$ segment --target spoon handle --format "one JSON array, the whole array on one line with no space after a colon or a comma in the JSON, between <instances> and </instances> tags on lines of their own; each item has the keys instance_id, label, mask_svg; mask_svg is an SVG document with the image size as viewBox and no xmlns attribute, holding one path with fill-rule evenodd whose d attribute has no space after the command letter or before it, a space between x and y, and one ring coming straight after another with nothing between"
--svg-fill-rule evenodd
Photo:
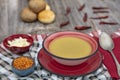
<instances>
[{"instance_id":1,"label":"spoon handle","mask_svg":"<svg viewBox=\"0 0 120 80\"><path fill-rule=\"evenodd\" d=\"M114 54L112 50L109 50L111 54L114 59L116 66L119 77L120 75L120 65Z\"/></svg>"}]
</instances>

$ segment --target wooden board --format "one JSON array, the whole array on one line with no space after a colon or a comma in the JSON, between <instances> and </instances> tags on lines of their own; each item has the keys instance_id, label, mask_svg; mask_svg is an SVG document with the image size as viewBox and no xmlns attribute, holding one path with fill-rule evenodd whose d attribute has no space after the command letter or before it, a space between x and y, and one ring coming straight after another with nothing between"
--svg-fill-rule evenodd
<instances>
[{"instance_id":1,"label":"wooden board","mask_svg":"<svg viewBox=\"0 0 120 80\"><path fill-rule=\"evenodd\" d=\"M97 27L97 28L107 32L110 33L114 32L115 31L119 28L120 28L120 4L120 0L46 0L46 2L50 5L52 9L55 13L56 14L56 18L55 22L54 22L50 24L43 24L38 21L31 23L26 23L21 20L20 15L21 10L28 5L28 1L30 0L0 0L0 41L1 41L7 36L12 35L10 34L21 33L33 33L37 34L52 33L58 31L70 30L75 31L74 28L76 26L81 26L83 25L92 26L94 25L90 22L93 22L95 27ZM102 16L100 15L105 16L103 15L108 15L109 17L108 19L104 19L104 21L109 21L118 22L119 24L117 25L99 25L100 20L94 20L89 18L91 17L98 16ZM108 9L109 13L107 13L93 14L92 6L104 6L110 8ZM62 28L59 27L60 24L66 21L70 21L70 24ZM83 18L85 12L86 13L88 14L88 20L87 22L83 22ZM68 7L71 9L71 13L69 15L65 16L66 10L67 6ZM85 4L85 6L84 10L79 12L78 9L78 8L84 4ZM87 30L80 31L78 32L83 32L87 33L93 30L91 29Z\"/></svg>"}]
</instances>

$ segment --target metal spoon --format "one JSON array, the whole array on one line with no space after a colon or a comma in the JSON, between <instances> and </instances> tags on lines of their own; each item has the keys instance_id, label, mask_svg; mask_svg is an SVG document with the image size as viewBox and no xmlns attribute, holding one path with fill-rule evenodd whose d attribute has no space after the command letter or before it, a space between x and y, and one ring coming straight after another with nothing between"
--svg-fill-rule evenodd
<instances>
[{"instance_id":1,"label":"metal spoon","mask_svg":"<svg viewBox=\"0 0 120 80\"><path fill-rule=\"evenodd\" d=\"M114 48L114 44L112 39L106 32L102 32L99 38L99 42L101 47L105 50L108 50L111 54L115 62L118 73L119 77L120 75L120 65L114 54L112 50Z\"/></svg>"}]
</instances>

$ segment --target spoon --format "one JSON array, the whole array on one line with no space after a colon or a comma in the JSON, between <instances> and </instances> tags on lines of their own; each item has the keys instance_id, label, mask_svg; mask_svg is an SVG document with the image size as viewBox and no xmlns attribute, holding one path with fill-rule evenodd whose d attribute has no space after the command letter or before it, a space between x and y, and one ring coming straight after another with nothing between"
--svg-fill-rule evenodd
<instances>
[{"instance_id":1,"label":"spoon","mask_svg":"<svg viewBox=\"0 0 120 80\"><path fill-rule=\"evenodd\" d=\"M102 32L99 38L99 42L101 47L105 50L108 50L111 54L115 62L118 74L120 77L120 67L119 63L114 54L112 50L113 50L114 46L113 40L112 39L106 32Z\"/></svg>"}]
</instances>

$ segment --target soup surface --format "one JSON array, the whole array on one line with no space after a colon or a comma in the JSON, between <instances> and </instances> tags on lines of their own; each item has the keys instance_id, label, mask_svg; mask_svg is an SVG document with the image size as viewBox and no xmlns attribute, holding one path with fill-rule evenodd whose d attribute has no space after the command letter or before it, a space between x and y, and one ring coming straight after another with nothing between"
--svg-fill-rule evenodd
<instances>
[{"instance_id":1,"label":"soup surface","mask_svg":"<svg viewBox=\"0 0 120 80\"><path fill-rule=\"evenodd\" d=\"M63 36L65 37L59 37L50 42L49 47L49 51L53 54L60 57L67 58L79 58L87 56L91 53L92 49L90 44L86 41L80 38L67 36Z\"/></svg>"}]
</instances>

